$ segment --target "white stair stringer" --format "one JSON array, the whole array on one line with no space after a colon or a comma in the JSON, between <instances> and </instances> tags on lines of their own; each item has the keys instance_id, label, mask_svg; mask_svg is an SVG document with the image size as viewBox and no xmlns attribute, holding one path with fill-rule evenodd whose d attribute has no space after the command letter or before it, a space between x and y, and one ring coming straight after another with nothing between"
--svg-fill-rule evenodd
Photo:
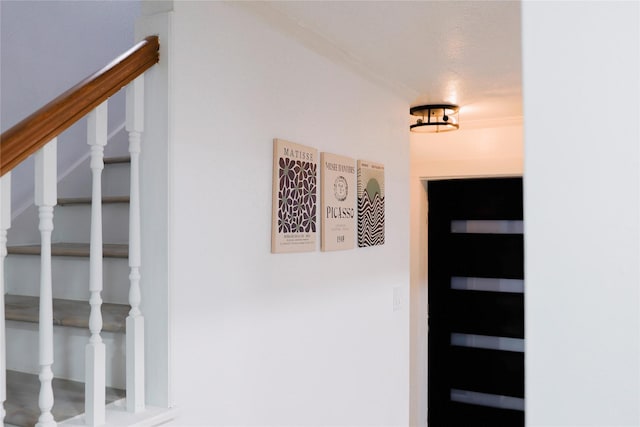
<instances>
[{"instance_id":1,"label":"white stair stringer","mask_svg":"<svg viewBox=\"0 0 640 427\"><path fill-rule=\"evenodd\" d=\"M85 368L84 350L90 335L88 329L72 327L54 326L54 359L53 370L55 378L61 378L84 382ZM7 369L22 372L34 374L38 374L38 324L7 320L6 325L7 349ZM106 385L115 388L124 389L126 381L125 376L125 338L124 333L108 332L102 332L102 337L107 348L106 369Z\"/></svg>"},{"instance_id":2,"label":"white stair stringer","mask_svg":"<svg viewBox=\"0 0 640 427\"><path fill-rule=\"evenodd\" d=\"M106 422L102 427L151 427L163 425L175 419L179 411L175 408L165 408L146 405L144 411L136 414L127 411L126 404L126 399L120 399L106 406ZM58 423L58 426L86 426L84 415L80 415Z\"/></svg>"}]
</instances>

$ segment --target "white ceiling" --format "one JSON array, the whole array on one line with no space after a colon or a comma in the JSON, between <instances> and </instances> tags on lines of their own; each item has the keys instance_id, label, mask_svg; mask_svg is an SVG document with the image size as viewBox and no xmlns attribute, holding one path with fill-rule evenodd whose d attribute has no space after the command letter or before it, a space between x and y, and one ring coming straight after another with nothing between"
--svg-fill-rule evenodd
<instances>
[{"instance_id":1,"label":"white ceiling","mask_svg":"<svg viewBox=\"0 0 640 427\"><path fill-rule=\"evenodd\" d=\"M474 119L482 123L489 119L522 117L521 93L520 3L515 1L318 1L230 2L235 6L245 8L315 51L396 92L410 104L448 101L461 104L460 121L466 128ZM130 46L133 38L133 24L140 13L141 0L115 1L18 1L0 0L0 128L4 130L103 65ZM26 182L32 174L26 170L16 170L14 182ZM61 151L61 170L74 159ZM14 203L29 195L14 190ZM120 123L122 115L112 114L109 122ZM67 137L78 144L83 139L72 135L73 128Z\"/></svg>"},{"instance_id":2,"label":"white ceiling","mask_svg":"<svg viewBox=\"0 0 640 427\"><path fill-rule=\"evenodd\" d=\"M520 1L390 1L306 1L230 2L236 6L244 7L314 50L393 90L407 100L408 104L451 102L461 105L460 119L466 123L470 121L522 116L521 95L521 43ZM44 102L101 66L117 53L130 45L132 22L139 13L140 1L52 2L11 1L1 0L2 12L2 68L1 72L2 128L6 128ZM59 76L60 82L42 82L48 76ZM103 28L118 28L103 38ZM43 89L34 90L33 81L39 81L38 88L45 88L50 91L42 94ZM72 24L66 24L67 15L77 20ZM48 48L54 46L68 46L64 50ZM50 72L53 65L57 71L37 74L44 69ZM51 31L53 25L66 31ZM70 57L60 60L60 51Z\"/></svg>"},{"instance_id":3,"label":"white ceiling","mask_svg":"<svg viewBox=\"0 0 640 427\"><path fill-rule=\"evenodd\" d=\"M460 120L469 121L522 116L520 1L447 1L282 1L247 3L243 5L320 53L339 61L389 87L402 96L411 104L450 102L461 105Z\"/></svg>"}]
</instances>

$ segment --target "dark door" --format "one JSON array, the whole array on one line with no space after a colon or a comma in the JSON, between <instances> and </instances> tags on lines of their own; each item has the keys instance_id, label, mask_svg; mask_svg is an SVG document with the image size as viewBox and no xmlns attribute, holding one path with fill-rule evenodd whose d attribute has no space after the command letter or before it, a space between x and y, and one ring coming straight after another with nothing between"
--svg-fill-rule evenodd
<instances>
[{"instance_id":1,"label":"dark door","mask_svg":"<svg viewBox=\"0 0 640 427\"><path fill-rule=\"evenodd\" d=\"M524 267L522 178L494 178L432 181L428 184L429 213L428 238L429 319L428 382L429 391L428 414L429 427L524 426Z\"/></svg>"}]
</instances>

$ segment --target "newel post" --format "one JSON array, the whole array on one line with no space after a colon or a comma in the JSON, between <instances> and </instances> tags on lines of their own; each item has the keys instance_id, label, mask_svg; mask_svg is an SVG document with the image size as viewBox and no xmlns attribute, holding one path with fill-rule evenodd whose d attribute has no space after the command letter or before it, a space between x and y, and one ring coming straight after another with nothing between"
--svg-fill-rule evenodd
<instances>
[{"instance_id":1,"label":"newel post","mask_svg":"<svg viewBox=\"0 0 640 427\"><path fill-rule=\"evenodd\" d=\"M103 281L103 242L101 178L104 167L104 147L107 143L108 130L107 125L107 100L89 114L87 123L88 137L87 142L91 149L90 166L92 173L91 230L90 239L90 278L89 282L90 300L90 308L89 327L91 334L90 340L85 349L85 419L87 424L91 426L98 426L105 423L106 361L105 345L102 340L100 334L103 322L101 312Z\"/></svg>"},{"instance_id":2,"label":"newel post","mask_svg":"<svg viewBox=\"0 0 640 427\"><path fill-rule=\"evenodd\" d=\"M139 161L141 149L141 135L144 129L143 127L144 75L141 75L128 85L126 91L126 129L129 133L129 149L131 158L130 199L129 247L130 287L129 300L131 309L126 320L126 377L127 409L131 412L139 412L145 409L145 375L144 352L144 318L140 309L141 298L140 281L141 251L140 215Z\"/></svg>"},{"instance_id":3,"label":"newel post","mask_svg":"<svg viewBox=\"0 0 640 427\"><path fill-rule=\"evenodd\" d=\"M54 401L52 385L53 374L52 367L54 360L53 337L53 319L51 237L53 229L53 213L54 207L57 203L57 141L55 138L36 153L35 162L35 203L39 209L39 228L41 235L40 305L39 310L39 362L40 368L39 377L41 385L39 396L39 407L41 412L36 427L53 427L57 425L51 412Z\"/></svg>"},{"instance_id":4,"label":"newel post","mask_svg":"<svg viewBox=\"0 0 640 427\"><path fill-rule=\"evenodd\" d=\"M4 274L4 264L7 253L7 231L11 225L11 172L0 178L0 424L3 424L5 415L4 403L6 400L6 344L4 298L5 291Z\"/></svg>"}]
</instances>

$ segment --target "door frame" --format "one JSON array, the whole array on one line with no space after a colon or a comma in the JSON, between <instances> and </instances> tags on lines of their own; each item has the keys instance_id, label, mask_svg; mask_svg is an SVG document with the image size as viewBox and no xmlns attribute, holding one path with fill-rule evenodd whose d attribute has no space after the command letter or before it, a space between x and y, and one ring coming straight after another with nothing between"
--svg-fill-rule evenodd
<instances>
[{"instance_id":1,"label":"door frame","mask_svg":"<svg viewBox=\"0 0 640 427\"><path fill-rule=\"evenodd\" d=\"M524 178L524 173L509 173L505 174L474 174L446 175L419 177L411 182L411 195L419 195L419 199L414 201L412 197L411 210L412 224L418 224L417 232L412 233L410 245L410 386L410 425L423 427L427 425L428 395L428 312L428 182L433 181L460 179L489 178Z\"/></svg>"}]
</instances>

